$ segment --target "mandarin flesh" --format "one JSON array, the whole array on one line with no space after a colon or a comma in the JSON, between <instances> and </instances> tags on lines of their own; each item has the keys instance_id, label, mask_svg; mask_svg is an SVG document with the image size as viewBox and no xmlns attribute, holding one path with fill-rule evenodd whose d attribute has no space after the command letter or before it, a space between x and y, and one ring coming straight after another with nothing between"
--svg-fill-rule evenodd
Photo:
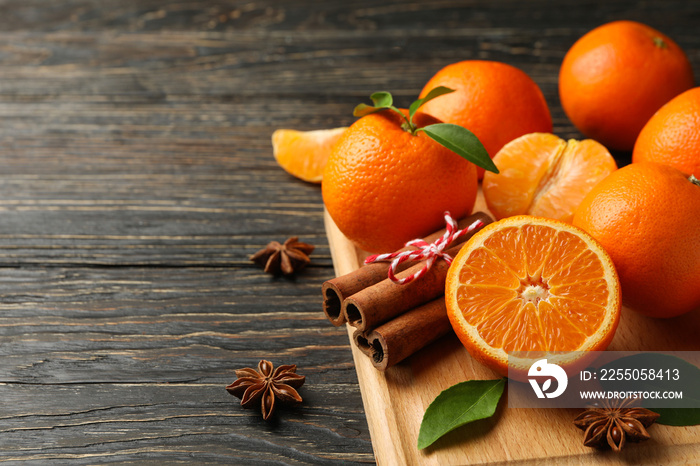
<instances>
[{"instance_id":1,"label":"mandarin flesh","mask_svg":"<svg viewBox=\"0 0 700 466\"><path fill-rule=\"evenodd\" d=\"M612 261L600 244L584 231L564 222L545 218L524 215L506 218L486 226L469 240L454 260L448 271L445 296L449 319L458 337L473 357L500 374L520 380L534 360L550 356L562 367L576 367L585 357L584 352L604 350L611 341L618 325L621 304L618 278Z\"/></svg>"}]
</instances>

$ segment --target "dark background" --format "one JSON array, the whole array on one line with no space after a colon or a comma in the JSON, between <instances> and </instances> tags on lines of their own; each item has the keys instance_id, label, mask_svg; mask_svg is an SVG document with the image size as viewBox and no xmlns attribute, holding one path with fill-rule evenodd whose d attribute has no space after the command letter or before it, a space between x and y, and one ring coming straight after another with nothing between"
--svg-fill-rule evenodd
<instances>
[{"instance_id":1,"label":"dark background","mask_svg":"<svg viewBox=\"0 0 700 466\"><path fill-rule=\"evenodd\" d=\"M556 135L581 138L564 115L557 94L558 69L566 51L585 32L608 21L625 18L644 22L671 36L687 53L698 77L700 70L700 1L392 1L301 1L9 0L0 2L0 462L87 464L132 461L152 464L219 462L235 464L373 462L372 449L346 332L330 326L321 313L320 283L334 275L323 224L320 188L289 177L273 160L270 137L274 128L319 129L352 124L352 108L378 89L392 92L398 105L407 106L433 74L446 64L467 59L499 60L520 67L540 85L550 107ZM281 410L272 422L264 422L256 411L244 410L224 389L238 367L255 366L262 357L278 364L295 363L307 378L301 408ZM311 266L294 279L271 278L248 261L248 256L268 243L295 235L317 246ZM623 164L630 154L618 153Z\"/></svg>"}]
</instances>

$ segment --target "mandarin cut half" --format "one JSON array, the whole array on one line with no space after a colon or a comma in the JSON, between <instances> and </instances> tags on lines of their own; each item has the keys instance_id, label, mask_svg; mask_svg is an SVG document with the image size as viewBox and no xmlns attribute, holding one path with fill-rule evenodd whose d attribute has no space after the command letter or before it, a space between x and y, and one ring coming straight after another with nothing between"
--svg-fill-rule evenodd
<instances>
[{"instance_id":1,"label":"mandarin cut half","mask_svg":"<svg viewBox=\"0 0 700 466\"><path fill-rule=\"evenodd\" d=\"M521 378L535 359L555 354L554 361L560 365L574 367L586 351L602 351L608 346L618 325L621 305L619 282L613 263L601 246L584 231L560 221L524 215L501 220L487 226L468 241L452 263L447 276L445 298L450 321L459 339L474 358L504 376ZM511 352L519 352L508 359Z\"/></svg>"},{"instance_id":2,"label":"mandarin cut half","mask_svg":"<svg viewBox=\"0 0 700 466\"><path fill-rule=\"evenodd\" d=\"M589 139L581 141L573 140L566 141L550 133L530 133L508 143L493 157L494 163L498 166L500 173L485 173L482 186L484 196L489 209L497 219L518 215L532 215L556 219L571 223L575 210L590 190L608 175L617 169L616 162L607 149L599 143Z\"/></svg>"},{"instance_id":3,"label":"mandarin cut half","mask_svg":"<svg viewBox=\"0 0 700 466\"><path fill-rule=\"evenodd\" d=\"M340 126L339 128L304 131L300 131L289 129L277 129L272 136L273 154L278 164L291 175L308 182L319 184L322 180L322 174L333 146L347 128Z\"/></svg>"}]
</instances>

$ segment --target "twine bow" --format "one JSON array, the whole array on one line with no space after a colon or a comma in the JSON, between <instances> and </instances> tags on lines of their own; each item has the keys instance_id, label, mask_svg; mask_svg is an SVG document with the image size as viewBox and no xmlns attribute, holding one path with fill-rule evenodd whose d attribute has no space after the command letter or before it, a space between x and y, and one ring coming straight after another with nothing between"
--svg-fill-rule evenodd
<instances>
[{"instance_id":1,"label":"twine bow","mask_svg":"<svg viewBox=\"0 0 700 466\"><path fill-rule=\"evenodd\" d=\"M418 249L391 253L373 255L366 258L364 263L369 264L375 262L392 260L388 273L388 277L395 283L402 285L410 282L419 278L429 271L437 259L442 258L449 264L453 261L452 257L443 251L458 238L482 226L484 222L477 220L467 227L461 230L457 230L457 223L452 217L449 212L445 212L444 216L446 224L446 229L444 234L432 243L428 243L422 239L415 239L405 243L405 247L414 247ZM425 260L424 266L418 271L403 278L399 279L395 276L397 267L402 263L406 261L420 261Z\"/></svg>"}]
</instances>

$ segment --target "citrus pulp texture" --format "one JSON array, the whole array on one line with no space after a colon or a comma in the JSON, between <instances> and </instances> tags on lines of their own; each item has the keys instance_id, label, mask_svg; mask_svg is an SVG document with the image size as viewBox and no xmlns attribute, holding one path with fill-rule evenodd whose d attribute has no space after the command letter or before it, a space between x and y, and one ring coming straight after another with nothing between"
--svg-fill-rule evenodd
<instances>
[{"instance_id":1,"label":"citrus pulp texture","mask_svg":"<svg viewBox=\"0 0 700 466\"><path fill-rule=\"evenodd\" d=\"M578 141L574 140L565 141L550 133L532 133L520 137L506 144L496 155L493 160L500 170L499 174L489 172L485 174L482 185L483 194L490 211L499 219L515 215L527 214L562 220L570 223L574 212L584 197L593 187L610 173L617 169L616 162L605 147L593 140Z\"/></svg>"},{"instance_id":2,"label":"citrus pulp texture","mask_svg":"<svg viewBox=\"0 0 700 466\"><path fill-rule=\"evenodd\" d=\"M488 225L469 240L454 260L448 272L445 297L449 317L456 334L473 357L502 375L507 375L510 361L511 374L526 371L533 359L521 357L508 358L508 352L531 352L533 358L543 358L543 353L563 351L597 351L605 349L612 339L619 321L620 301L619 283L613 263L603 248L587 233L562 221L530 216L513 216ZM568 353L556 362L563 366L576 363L582 353Z\"/></svg>"}]
</instances>

